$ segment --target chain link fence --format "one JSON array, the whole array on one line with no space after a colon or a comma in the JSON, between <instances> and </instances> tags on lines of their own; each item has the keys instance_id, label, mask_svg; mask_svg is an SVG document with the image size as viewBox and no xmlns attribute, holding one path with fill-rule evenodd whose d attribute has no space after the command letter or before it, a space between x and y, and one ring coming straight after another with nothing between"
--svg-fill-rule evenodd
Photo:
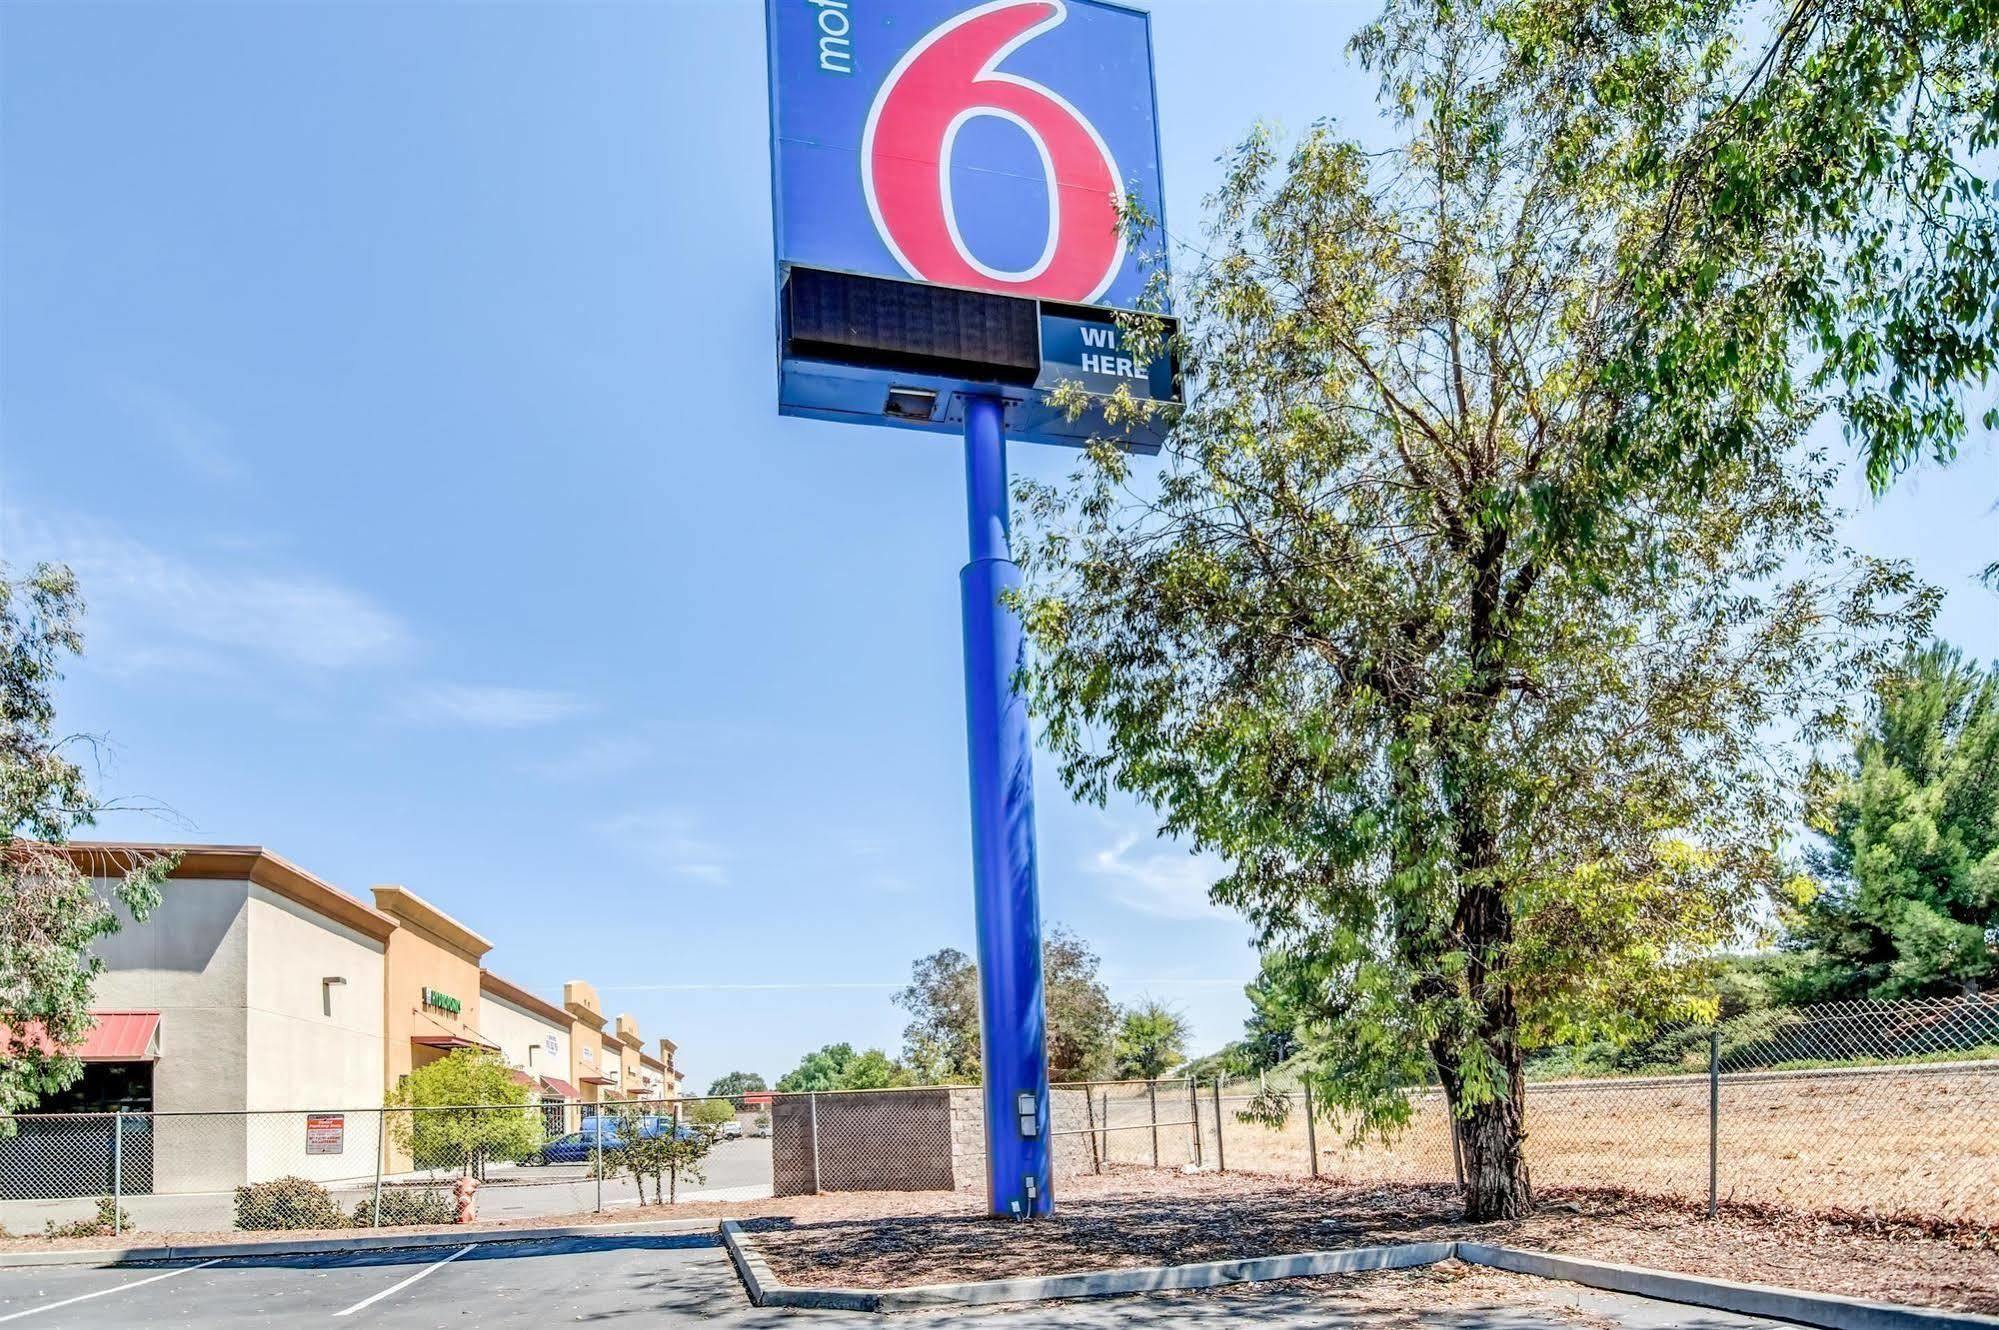
<instances>
[{"instance_id":1,"label":"chain link fence","mask_svg":"<svg viewBox=\"0 0 1999 1330\"><path fill-rule=\"evenodd\" d=\"M0 1226L19 1234L55 1229L197 1233L244 1227L358 1226L451 1222L451 1184L476 1177L480 1218L536 1218L641 1204L631 1165L647 1153L624 1145L697 1129L713 1142L703 1162L670 1189L679 1200L736 1201L834 1191L984 1191L983 1093L975 1085L592 1106L562 1103L473 1108L20 1115L0 1119ZM1999 998L1967 998L1755 1011L1711 1027L1671 1028L1640 1047L1567 1049L1536 1056L1527 1093L1528 1158L1538 1188L1612 1188L1709 1204L1743 1203L1999 1226ZM1050 1145L1058 1182L1135 1169L1202 1169L1324 1179L1350 1185L1450 1184L1460 1177L1451 1117L1436 1091L1414 1094L1408 1126L1388 1140L1361 1139L1293 1073L1252 1080L1099 1082L1051 1086Z\"/></svg>"},{"instance_id":2,"label":"chain link fence","mask_svg":"<svg viewBox=\"0 0 1999 1330\"><path fill-rule=\"evenodd\" d=\"M1751 1012L1713 1026L1676 1027L1637 1047L1566 1050L1536 1060L1526 1097L1529 1164L1536 1187L1610 1187L1710 1204L1746 1202L1814 1212L1838 1211L1988 1226L1999 1224L1999 998L1863 1001ZM1335 1114L1306 1112L1306 1090L1296 1077L1216 1083L1217 1110L1205 1116L1213 1157L1231 1169L1359 1183L1452 1183L1460 1178L1451 1119L1438 1092L1414 1094L1408 1127L1388 1141L1355 1141Z\"/></svg>"},{"instance_id":3,"label":"chain link fence","mask_svg":"<svg viewBox=\"0 0 1999 1330\"><path fill-rule=\"evenodd\" d=\"M294 1111L26 1114L0 1118L0 1229L13 1233L209 1233L241 1228L365 1227L455 1222L453 1187L461 1177L475 1178L480 1219L537 1218L638 1205L641 1184L651 1198L657 1179L634 1177L652 1165L655 1155L638 1147L666 1136L699 1132L711 1143L704 1160L669 1185L679 1199L746 1200L770 1195L769 1113L728 1100L687 1100Z\"/></svg>"}]
</instances>

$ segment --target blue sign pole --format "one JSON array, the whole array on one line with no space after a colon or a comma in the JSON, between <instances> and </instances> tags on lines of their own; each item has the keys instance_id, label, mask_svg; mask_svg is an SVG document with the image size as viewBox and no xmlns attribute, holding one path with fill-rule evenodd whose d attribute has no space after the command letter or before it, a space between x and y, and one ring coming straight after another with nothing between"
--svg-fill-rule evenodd
<instances>
[{"instance_id":1,"label":"blue sign pole","mask_svg":"<svg viewBox=\"0 0 1999 1330\"><path fill-rule=\"evenodd\" d=\"M961 573L968 736L983 1058L989 1206L993 1215L1040 1216L1051 1210L1047 1063L1031 769L1031 734L1025 701L1012 687L1025 636L1018 614L1001 599L1021 582L1010 552L1003 405L997 397L975 396L966 401L965 450L970 560Z\"/></svg>"}]
</instances>

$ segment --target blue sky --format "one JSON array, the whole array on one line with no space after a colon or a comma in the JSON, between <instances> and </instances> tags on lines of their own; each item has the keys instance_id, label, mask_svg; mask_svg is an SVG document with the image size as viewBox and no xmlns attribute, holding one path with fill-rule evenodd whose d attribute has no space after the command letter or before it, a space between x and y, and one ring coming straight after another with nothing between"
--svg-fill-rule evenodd
<instances>
[{"instance_id":1,"label":"blue sky","mask_svg":"<svg viewBox=\"0 0 1999 1330\"><path fill-rule=\"evenodd\" d=\"M628 4L8 4L0 26L0 555L71 560L91 601L90 650L61 693L65 727L108 737L101 791L172 810L106 818L112 836L262 843L350 890L402 882L495 940L492 968L552 996L573 976L680 1045L694 1082L740 1066L774 1076L829 1039L896 1048L902 1021L887 999L919 954L971 941L956 572L964 557L960 456L949 440L775 417L762 12L759 0ZM1151 993L1184 1007L1204 1048L1236 1033L1254 963L1245 926L1205 905L1206 866L1156 839L1139 811L1073 806L1042 763L1039 788L1044 915L1089 937L1120 1000ZM1330 113L1366 130L1372 80L1345 61L1343 41L1371 6L1162 0L1153 5L1169 217L1191 233L1219 153L1261 115L1295 126ZM1994 546L1995 455L1987 439L1953 471L1915 475L1878 506L1851 486L1851 539L1870 551L1906 555L1950 593L1943 630L1979 656L1999 656L1999 603L1968 580ZM1022 446L1015 470L1053 477L1074 459Z\"/></svg>"}]
</instances>

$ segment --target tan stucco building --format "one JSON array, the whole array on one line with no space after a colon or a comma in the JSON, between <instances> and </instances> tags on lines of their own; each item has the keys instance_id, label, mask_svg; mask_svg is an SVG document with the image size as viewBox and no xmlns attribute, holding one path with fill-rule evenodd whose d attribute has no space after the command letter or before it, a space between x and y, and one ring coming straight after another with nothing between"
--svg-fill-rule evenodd
<instances>
[{"instance_id":1,"label":"tan stucco building","mask_svg":"<svg viewBox=\"0 0 1999 1330\"><path fill-rule=\"evenodd\" d=\"M579 979L566 983L558 1005L486 968L492 942L403 885L377 886L365 902L260 846L77 843L68 850L125 925L93 946L104 965L92 998L100 1027L77 1051L86 1068L78 1084L41 1106L47 1110L151 1113L148 1169L157 1190L220 1189L288 1173L327 1181L373 1173L377 1149L374 1110L410 1071L463 1048L489 1049L505 1058L548 1110L550 1126L574 1127L584 1104L640 1095L671 1096L671 1041L661 1040L661 1058L647 1057L636 1020L626 1013L609 1022L593 985ZM128 866L169 852L180 856L157 910L142 924L125 918L114 889ZM390 1149L381 1151L390 1170L404 1163Z\"/></svg>"}]
</instances>

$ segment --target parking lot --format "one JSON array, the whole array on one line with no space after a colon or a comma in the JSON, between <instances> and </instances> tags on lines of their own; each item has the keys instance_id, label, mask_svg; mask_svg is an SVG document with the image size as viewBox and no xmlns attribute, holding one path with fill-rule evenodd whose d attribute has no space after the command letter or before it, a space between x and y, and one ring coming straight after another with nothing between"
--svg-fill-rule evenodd
<instances>
[{"instance_id":1,"label":"parking lot","mask_svg":"<svg viewBox=\"0 0 1999 1330\"><path fill-rule=\"evenodd\" d=\"M885 1318L862 1314L760 1310L749 1305L714 1232L703 1227L568 1239L306 1257L231 1258L186 1264L117 1268L0 1269L0 1324L31 1328L346 1326L415 1327L460 1326L531 1327L563 1322L744 1327L875 1325ZM1089 1327L1261 1325L1406 1330L1413 1324L1444 1330L1680 1330L1775 1330L1773 1323L1483 1271L1290 1281L1218 1292L896 1316L892 1324L912 1328L976 1322L997 1327L1060 1326Z\"/></svg>"}]
</instances>

